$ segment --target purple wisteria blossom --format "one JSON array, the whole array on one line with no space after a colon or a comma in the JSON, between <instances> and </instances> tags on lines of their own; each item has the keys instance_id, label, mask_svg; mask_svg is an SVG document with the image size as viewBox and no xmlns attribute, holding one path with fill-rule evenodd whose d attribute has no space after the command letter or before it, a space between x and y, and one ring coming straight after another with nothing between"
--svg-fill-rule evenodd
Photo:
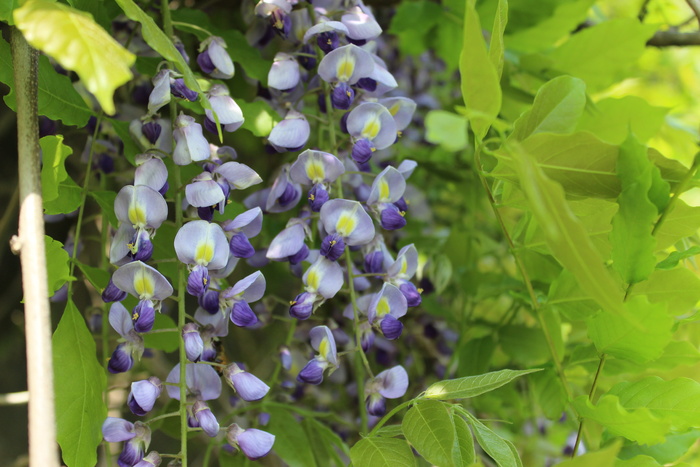
<instances>
[{"instance_id":1,"label":"purple wisteria blossom","mask_svg":"<svg viewBox=\"0 0 700 467\"><path fill-rule=\"evenodd\" d=\"M216 270L225 267L229 256L228 240L222 228L217 224L201 220L189 222L179 229L174 241L174 245L179 261L190 266L191 268L187 284L187 290L189 294L200 297L207 291L210 281L209 270Z\"/></svg>"},{"instance_id":2,"label":"purple wisteria blossom","mask_svg":"<svg viewBox=\"0 0 700 467\"><path fill-rule=\"evenodd\" d=\"M247 327L254 326L258 321L258 317L253 311L249 304L261 299L264 294L266 286L265 278L261 272L257 271L239 281L233 286L220 293L220 300L226 313L230 313L230 319L236 326L243 327Z\"/></svg>"},{"instance_id":3,"label":"purple wisteria blossom","mask_svg":"<svg viewBox=\"0 0 700 467\"><path fill-rule=\"evenodd\" d=\"M310 135L310 126L305 116L301 113L293 109L290 109L283 120L274 126L268 138L269 143L279 152L294 151L300 150L306 143Z\"/></svg>"},{"instance_id":4,"label":"purple wisteria blossom","mask_svg":"<svg viewBox=\"0 0 700 467\"><path fill-rule=\"evenodd\" d=\"M347 120L347 130L355 142L352 151L351 156L357 162L364 165L371 157L374 151L386 148L395 142L397 134L396 124L393 117L385 107L378 103L364 102L351 111Z\"/></svg>"},{"instance_id":5,"label":"purple wisteria blossom","mask_svg":"<svg viewBox=\"0 0 700 467\"><path fill-rule=\"evenodd\" d=\"M382 288L372 299L368 307L367 314L369 323L379 327L386 338L391 340L396 339L401 335L403 329L403 325L398 319L405 315L407 311L407 300L399 288L392 284L385 282Z\"/></svg>"},{"instance_id":6,"label":"purple wisteria blossom","mask_svg":"<svg viewBox=\"0 0 700 467\"><path fill-rule=\"evenodd\" d=\"M223 227L224 231L230 236L229 245L230 251L232 255L238 258L250 258L255 254L255 250L249 240L259 234L262 228L262 211L258 206L240 214L232 220L224 222Z\"/></svg>"},{"instance_id":7,"label":"purple wisteria blossom","mask_svg":"<svg viewBox=\"0 0 700 467\"><path fill-rule=\"evenodd\" d=\"M307 198L312 211L319 212L324 203L329 200L330 194L330 184L345 172L345 168L342 162L332 154L320 151L312 150L306 150L299 155L297 159L290 168L290 177L293 182L303 185L311 185L312 187L308 194Z\"/></svg>"},{"instance_id":8,"label":"purple wisteria blossom","mask_svg":"<svg viewBox=\"0 0 700 467\"><path fill-rule=\"evenodd\" d=\"M120 289L139 299L139 304L132 310L132 318L134 322L134 329L138 332L147 332L151 330L155 319L155 312L160 310L160 302L173 294L173 288L164 276L154 268L140 261L134 261L119 268L112 277L114 284Z\"/></svg>"},{"instance_id":9,"label":"purple wisteria blossom","mask_svg":"<svg viewBox=\"0 0 700 467\"><path fill-rule=\"evenodd\" d=\"M388 267L386 280L397 286L402 293L406 298L408 307L414 307L420 305L421 301L421 290L416 288L410 280L414 275L418 266L418 254L415 245L411 244L402 248L399 252L395 261Z\"/></svg>"},{"instance_id":10,"label":"purple wisteria blossom","mask_svg":"<svg viewBox=\"0 0 700 467\"><path fill-rule=\"evenodd\" d=\"M202 127L199 123L196 123L194 118L183 114L180 114L175 121L173 134L176 144L173 154L173 161L178 165L187 165L194 161L202 161L208 159L210 154L209 144L203 134Z\"/></svg>"},{"instance_id":11,"label":"purple wisteria blossom","mask_svg":"<svg viewBox=\"0 0 700 467\"><path fill-rule=\"evenodd\" d=\"M366 404L368 413L375 416L383 416L386 411L386 403L385 399L396 399L404 396L408 387L409 382L407 373L403 366L399 365L387 370L384 370L366 384L365 389Z\"/></svg>"},{"instance_id":12,"label":"purple wisteria blossom","mask_svg":"<svg viewBox=\"0 0 700 467\"><path fill-rule=\"evenodd\" d=\"M193 404L188 407L188 425L193 428L200 427L208 436L213 437L219 433L219 426L218 422L205 401L216 399L220 396L222 388L221 379L215 370L209 365L191 363L186 365L186 385L188 400L192 400ZM180 384L180 367L178 363L171 371L166 379L168 383ZM169 385L166 388L170 397L180 401L180 387Z\"/></svg>"},{"instance_id":13,"label":"purple wisteria blossom","mask_svg":"<svg viewBox=\"0 0 700 467\"><path fill-rule=\"evenodd\" d=\"M235 68L230 56L226 50L227 44L221 37L215 36L211 36L200 43L199 54L196 61L202 70L213 78L226 80L232 78L235 72Z\"/></svg>"},{"instance_id":14,"label":"purple wisteria blossom","mask_svg":"<svg viewBox=\"0 0 700 467\"><path fill-rule=\"evenodd\" d=\"M367 201L367 205L372 207L379 217L380 223L383 228L387 230L396 230L406 226L405 211L405 206L398 203L403 197L406 187L406 183L403 175L394 167L388 166L381 173L377 175L371 187Z\"/></svg>"},{"instance_id":15,"label":"purple wisteria blossom","mask_svg":"<svg viewBox=\"0 0 700 467\"><path fill-rule=\"evenodd\" d=\"M314 359L310 360L297 376L297 381L317 385L323 381L323 375L325 370L329 368L332 373L338 366L337 352L335 340L332 331L326 326L318 326L311 329L309 334L312 348L318 352Z\"/></svg>"},{"instance_id":16,"label":"purple wisteria blossom","mask_svg":"<svg viewBox=\"0 0 700 467\"><path fill-rule=\"evenodd\" d=\"M126 441L118 460L119 467L129 467L133 466L142 460L151 440L151 431L148 425L139 421L132 423L120 418L108 417L102 425L102 431L105 441L110 442L119 442Z\"/></svg>"},{"instance_id":17,"label":"purple wisteria blossom","mask_svg":"<svg viewBox=\"0 0 700 467\"><path fill-rule=\"evenodd\" d=\"M300 73L299 64L293 55L282 52L278 52L275 56L270 70L268 74L268 87L282 91L291 91L300 81Z\"/></svg>"},{"instance_id":18,"label":"purple wisteria blossom","mask_svg":"<svg viewBox=\"0 0 700 467\"><path fill-rule=\"evenodd\" d=\"M232 447L240 449L249 459L256 460L268 454L271 450L275 440L275 436L264 431L253 428L249 429L243 429L236 424L232 424L227 428L226 433L227 441Z\"/></svg>"},{"instance_id":19,"label":"purple wisteria blossom","mask_svg":"<svg viewBox=\"0 0 700 467\"><path fill-rule=\"evenodd\" d=\"M126 308L120 303L113 303L110 308L109 317L110 326L121 336L122 340L117 346L109 360L108 365L108 370L112 373L119 373L128 371L133 367L135 359L140 359L144 351L143 339L134 328L132 317Z\"/></svg>"},{"instance_id":20,"label":"purple wisteria blossom","mask_svg":"<svg viewBox=\"0 0 700 467\"><path fill-rule=\"evenodd\" d=\"M223 373L227 383L234 389L243 400L248 401L256 401L262 399L268 392L270 388L265 383L255 376L250 373L243 370L237 364L233 363L225 368Z\"/></svg>"},{"instance_id":21,"label":"purple wisteria blossom","mask_svg":"<svg viewBox=\"0 0 700 467\"><path fill-rule=\"evenodd\" d=\"M135 415L142 416L146 414L152 410L155 402L162 392L163 386L161 380L154 376L147 379L131 383L131 390L127 399L127 403L130 409Z\"/></svg>"},{"instance_id":22,"label":"purple wisteria blossom","mask_svg":"<svg viewBox=\"0 0 700 467\"><path fill-rule=\"evenodd\" d=\"M205 127L217 134L216 125L216 121L228 132L234 132L244 123L244 119L242 111L236 102L230 96L228 88L224 85L220 84L214 84L205 95L211 104L212 109L205 109Z\"/></svg>"}]
</instances>

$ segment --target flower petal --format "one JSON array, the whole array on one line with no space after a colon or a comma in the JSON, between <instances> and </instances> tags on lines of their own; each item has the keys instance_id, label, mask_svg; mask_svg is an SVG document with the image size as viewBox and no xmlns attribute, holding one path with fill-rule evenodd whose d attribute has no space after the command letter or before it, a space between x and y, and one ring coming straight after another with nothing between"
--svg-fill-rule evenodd
<instances>
[{"instance_id":1,"label":"flower petal","mask_svg":"<svg viewBox=\"0 0 700 467\"><path fill-rule=\"evenodd\" d=\"M409 381L406 370L400 365L398 365L390 369L383 371L376 376L377 379L382 381L382 389L378 390L381 395L389 399L395 399L404 396L408 387Z\"/></svg>"},{"instance_id":2,"label":"flower petal","mask_svg":"<svg viewBox=\"0 0 700 467\"><path fill-rule=\"evenodd\" d=\"M154 268L140 261L134 261L119 268L113 275L113 281L116 286L122 290L134 296L143 300L163 300L173 294L173 288L164 276Z\"/></svg>"},{"instance_id":3,"label":"flower petal","mask_svg":"<svg viewBox=\"0 0 700 467\"><path fill-rule=\"evenodd\" d=\"M333 298L342 287L344 282L342 269L338 263L329 260L324 257L319 257L306 271L302 279L306 286L307 291L317 293L328 299Z\"/></svg>"},{"instance_id":4,"label":"flower petal","mask_svg":"<svg viewBox=\"0 0 700 467\"><path fill-rule=\"evenodd\" d=\"M168 211L167 204L162 196L159 192L148 186L144 185L133 186L128 184L120 190L115 199L114 206L115 214L120 223L128 223L136 227L157 229L167 219Z\"/></svg>"},{"instance_id":5,"label":"flower petal","mask_svg":"<svg viewBox=\"0 0 700 467\"><path fill-rule=\"evenodd\" d=\"M396 139L396 124L392 116L386 108L380 104L371 102L364 102L351 111L348 117L347 124L347 128L349 133L356 138L365 138L370 140L377 149L383 149L393 144Z\"/></svg>"},{"instance_id":6,"label":"flower petal","mask_svg":"<svg viewBox=\"0 0 700 467\"><path fill-rule=\"evenodd\" d=\"M217 168L214 172L225 178L226 180L233 188L241 190L262 182L262 178L252 169L246 165L236 162L226 162Z\"/></svg>"},{"instance_id":7,"label":"flower petal","mask_svg":"<svg viewBox=\"0 0 700 467\"><path fill-rule=\"evenodd\" d=\"M275 55L274 60L268 75L268 87L282 91L286 91L295 87L300 82L300 72L299 65L294 56L283 52L279 52Z\"/></svg>"},{"instance_id":8,"label":"flower petal","mask_svg":"<svg viewBox=\"0 0 700 467\"><path fill-rule=\"evenodd\" d=\"M255 207L238 215L231 221L225 224L224 225L224 231L237 231L245 234L247 238L252 238L258 235L262 228L263 217L262 216L262 211L259 207Z\"/></svg>"},{"instance_id":9,"label":"flower petal","mask_svg":"<svg viewBox=\"0 0 700 467\"><path fill-rule=\"evenodd\" d=\"M120 418L108 417L103 424L102 427L103 438L109 442L115 442L126 441L135 437L134 426L132 423Z\"/></svg>"},{"instance_id":10,"label":"flower petal","mask_svg":"<svg viewBox=\"0 0 700 467\"><path fill-rule=\"evenodd\" d=\"M361 204L356 201L341 199L334 199L325 203L320 211L320 218L324 228L329 233L337 233L344 237L345 243L350 246L361 245L365 244L372 240L375 234L375 230L373 221L365 211Z\"/></svg>"},{"instance_id":11,"label":"flower petal","mask_svg":"<svg viewBox=\"0 0 700 467\"><path fill-rule=\"evenodd\" d=\"M293 255L300 251L304 244L305 236L305 231L304 226L300 223L296 223L286 228L276 235L269 247L265 256L270 259L284 260L288 257Z\"/></svg>"},{"instance_id":12,"label":"flower petal","mask_svg":"<svg viewBox=\"0 0 700 467\"><path fill-rule=\"evenodd\" d=\"M322 79L327 82L345 82L351 85L355 84L360 79L369 76L373 71L375 64L371 56L368 52L353 44L349 44L338 48L327 54L321 61L318 68L318 72Z\"/></svg>"},{"instance_id":13,"label":"flower petal","mask_svg":"<svg viewBox=\"0 0 700 467\"><path fill-rule=\"evenodd\" d=\"M266 281L264 276L259 270L240 280L231 288L229 292L224 294L224 298L234 298L240 300L244 300L247 302L254 302L260 299L264 296L266 285Z\"/></svg>"},{"instance_id":14,"label":"flower petal","mask_svg":"<svg viewBox=\"0 0 700 467\"><path fill-rule=\"evenodd\" d=\"M342 162L335 156L329 153L313 150L306 150L300 154L292 165L289 174L292 181L298 183L305 185L310 185L325 182L329 183L335 181L339 176L345 172L345 168Z\"/></svg>"},{"instance_id":15,"label":"flower petal","mask_svg":"<svg viewBox=\"0 0 700 467\"><path fill-rule=\"evenodd\" d=\"M229 254L228 241L222 228L217 223L211 223L201 220L189 222L181 227L177 233L174 242L175 250L179 260L186 264L194 264L206 266L209 269L220 269L226 266Z\"/></svg>"},{"instance_id":16,"label":"flower petal","mask_svg":"<svg viewBox=\"0 0 700 467\"><path fill-rule=\"evenodd\" d=\"M337 366L337 354L336 343L332 331L326 326L316 326L310 330L309 334L312 346L319 354L322 358L333 366Z\"/></svg>"},{"instance_id":17,"label":"flower petal","mask_svg":"<svg viewBox=\"0 0 700 467\"><path fill-rule=\"evenodd\" d=\"M368 205L383 203L393 203L400 199L403 195L406 187L406 182L402 174L395 168L391 166L387 166L381 173L376 176L373 182L367 202Z\"/></svg>"}]
</instances>

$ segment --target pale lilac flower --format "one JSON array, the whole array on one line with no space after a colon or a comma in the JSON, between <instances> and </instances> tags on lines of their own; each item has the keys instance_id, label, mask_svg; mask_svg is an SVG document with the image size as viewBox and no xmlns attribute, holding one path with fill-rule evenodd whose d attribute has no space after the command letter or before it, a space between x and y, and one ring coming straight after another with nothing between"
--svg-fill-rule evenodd
<instances>
[{"instance_id":1,"label":"pale lilac flower","mask_svg":"<svg viewBox=\"0 0 700 467\"><path fill-rule=\"evenodd\" d=\"M138 416L142 416L152 410L155 402L162 392L163 386L161 382L157 377L154 376L147 379L131 383L131 389L127 401L128 406L133 413Z\"/></svg>"},{"instance_id":2,"label":"pale lilac flower","mask_svg":"<svg viewBox=\"0 0 700 467\"><path fill-rule=\"evenodd\" d=\"M148 425L138 421L134 423L129 422L120 418L108 417L102 425L102 431L105 441L110 442L117 442L126 441L118 460L119 466L132 466L141 461L144 457L145 450L147 450L151 440L151 431Z\"/></svg>"},{"instance_id":3,"label":"pale lilac flower","mask_svg":"<svg viewBox=\"0 0 700 467\"><path fill-rule=\"evenodd\" d=\"M339 47L327 54L321 61L318 68L318 73L323 80L330 83L346 83L352 86L362 78L369 77L373 70L375 65L370 53L354 45L350 44L345 46Z\"/></svg>"},{"instance_id":4,"label":"pale lilac flower","mask_svg":"<svg viewBox=\"0 0 700 467\"><path fill-rule=\"evenodd\" d=\"M375 294L368 308L368 319L370 323L379 326L386 338L391 340L396 339L401 335L404 326L397 320L407 313L407 300L399 288L390 283L385 282L380 292Z\"/></svg>"},{"instance_id":5,"label":"pale lilac flower","mask_svg":"<svg viewBox=\"0 0 700 467\"><path fill-rule=\"evenodd\" d=\"M117 347L109 360L108 369L110 373L118 373L125 372L132 368L135 359L140 359L144 351L143 338L135 331L131 315L121 303L112 303L109 314L109 322L113 329L118 332L123 340Z\"/></svg>"},{"instance_id":6,"label":"pale lilac flower","mask_svg":"<svg viewBox=\"0 0 700 467\"><path fill-rule=\"evenodd\" d=\"M306 366L301 370L297 377L297 381L317 385L323 381L323 374L326 369L331 367L331 372L338 367L337 353L335 340L331 331L327 326L318 326L311 329L310 334L312 348L318 352L314 359L308 362Z\"/></svg>"},{"instance_id":7,"label":"pale lilac flower","mask_svg":"<svg viewBox=\"0 0 700 467\"><path fill-rule=\"evenodd\" d=\"M356 201L341 199L333 199L324 204L320 211L320 218L324 228L328 234L337 234L342 237L345 243L350 246L364 245L373 239L375 232L374 224L369 216L365 211L361 204Z\"/></svg>"},{"instance_id":8,"label":"pale lilac flower","mask_svg":"<svg viewBox=\"0 0 700 467\"><path fill-rule=\"evenodd\" d=\"M300 150L306 143L310 135L310 127L308 122L303 114L293 109L290 109L283 120L274 126L268 138L269 143L279 152L294 151Z\"/></svg>"},{"instance_id":9,"label":"pale lilac flower","mask_svg":"<svg viewBox=\"0 0 700 467\"><path fill-rule=\"evenodd\" d=\"M224 369L224 376L227 382L238 394L244 400L250 402L262 399L269 391L269 386L252 374L241 369L237 364L233 363Z\"/></svg>"},{"instance_id":10,"label":"pale lilac flower","mask_svg":"<svg viewBox=\"0 0 700 467\"><path fill-rule=\"evenodd\" d=\"M238 258L250 258L255 254L255 250L250 243L249 239L258 235L262 228L262 211L258 206L240 214L232 220L224 222L223 229L230 235L229 246L231 254Z\"/></svg>"},{"instance_id":11,"label":"pale lilac flower","mask_svg":"<svg viewBox=\"0 0 700 467\"><path fill-rule=\"evenodd\" d=\"M300 71L298 62L293 55L282 52L278 52L275 56L270 70L268 74L268 87L282 91L288 91L293 89L300 81Z\"/></svg>"},{"instance_id":12,"label":"pale lilac flower","mask_svg":"<svg viewBox=\"0 0 700 467\"><path fill-rule=\"evenodd\" d=\"M406 370L400 365L387 370L383 371L365 385L365 394L368 413L375 416L383 416L386 411L385 399L396 399L404 396L408 387L408 376Z\"/></svg>"},{"instance_id":13,"label":"pale lilac flower","mask_svg":"<svg viewBox=\"0 0 700 467\"><path fill-rule=\"evenodd\" d=\"M226 429L227 440L232 447L240 449L250 460L256 460L268 454L271 450L275 440L275 436L264 431L252 428L250 429L243 429L236 424L233 424Z\"/></svg>"},{"instance_id":14,"label":"pale lilac flower","mask_svg":"<svg viewBox=\"0 0 700 467\"><path fill-rule=\"evenodd\" d=\"M209 99L212 109L205 109L206 118L213 127L216 121L214 115L215 113L219 123L223 128L226 132L232 132L238 129L243 124L245 119L239 106L230 95L227 87L220 84L214 84L206 94L206 97Z\"/></svg>"},{"instance_id":15,"label":"pale lilac flower","mask_svg":"<svg viewBox=\"0 0 700 467\"><path fill-rule=\"evenodd\" d=\"M220 299L223 303L226 310L230 310L230 319L236 326L245 327L249 327L255 325L258 321L257 315L253 311L249 304L262 298L265 292L266 282L262 273L258 271L250 275L239 281L233 286L223 291L220 295Z\"/></svg>"},{"instance_id":16,"label":"pale lilac flower","mask_svg":"<svg viewBox=\"0 0 700 467\"><path fill-rule=\"evenodd\" d=\"M217 36L210 36L201 43L200 48L200 53L197 58L197 62L202 70L213 78L226 80L232 78L235 72L235 68L230 56L226 50L227 45L223 39Z\"/></svg>"},{"instance_id":17,"label":"pale lilac flower","mask_svg":"<svg viewBox=\"0 0 700 467\"><path fill-rule=\"evenodd\" d=\"M178 165L187 165L194 161L202 161L208 159L210 154L209 143L203 135L202 126L198 123L196 123L194 118L180 113L175 122L175 128L173 134L176 144L173 154L173 161Z\"/></svg>"},{"instance_id":18,"label":"pale lilac flower","mask_svg":"<svg viewBox=\"0 0 700 467\"><path fill-rule=\"evenodd\" d=\"M188 279L187 290L190 294L199 297L207 291L210 279L208 270L216 270L225 267L229 256L228 240L222 228L217 224L201 220L189 222L181 227L174 240L174 245L179 261L189 265L191 269Z\"/></svg>"}]
</instances>

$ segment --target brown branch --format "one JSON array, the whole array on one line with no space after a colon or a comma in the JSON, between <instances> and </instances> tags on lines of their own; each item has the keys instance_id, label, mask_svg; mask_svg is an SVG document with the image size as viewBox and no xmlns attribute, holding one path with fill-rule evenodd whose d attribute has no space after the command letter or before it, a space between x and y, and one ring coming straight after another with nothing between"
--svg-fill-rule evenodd
<instances>
[{"instance_id":1,"label":"brown branch","mask_svg":"<svg viewBox=\"0 0 700 467\"><path fill-rule=\"evenodd\" d=\"M698 20L700 24L700 0L685 0L688 5L693 11L693 12L698 19Z\"/></svg>"},{"instance_id":2,"label":"brown branch","mask_svg":"<svg viewBox=\"0 0 700 467\"><path fill-rule=\"evenodd\" d=\"M660 47L683 46L700 46L700 31L688 32L681 32L674 30L667 30L665 31L657 31L647 43L648 46Z\"/></svg>"}]
</instances>

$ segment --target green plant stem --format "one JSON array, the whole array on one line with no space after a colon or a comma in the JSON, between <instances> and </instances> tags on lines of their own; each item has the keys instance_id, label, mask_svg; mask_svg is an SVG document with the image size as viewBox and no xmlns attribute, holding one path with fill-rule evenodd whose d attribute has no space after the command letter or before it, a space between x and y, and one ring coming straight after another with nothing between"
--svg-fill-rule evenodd
<instances>
[{"instance_id":1,"label":"green plant stem","mask_svg":"<svg viewBox=\"0 0 700 467\"><path fill-rule=\"evenodd\" d=\"M415 402L418 398L413 399L409 400L402 403L397 406L384 416L373 428L366 437L372 437L382 426L388 422L390 418L406 407Z\"/></svg>"},{"instance_id":2,"label":"green plant stem","mask_svg":"<svg viewBox=\"0 0 700 467\"><path fill-rule=\"evenodd\" d=\"M92 137L88 157L86 173L81 193L81 203L78 211L78 215L74 239L74 246L69 267L69 276L73 276L79 248L78 249L82 227L87 197L89 189L89 185L91 178L93 156L95 149L95 143L103 115L101 111L97 117L95 128ZM68 297L72 297L72 293L73 281L68 281Z\"/></svg>"},{"instance_id":3,"label":"green plant stem","mask_svg":"<svg viewBox=\"0 0 700 467\"><path fill-rule=\"evenodd\" d=\"M149 424L156 421L167 418L175 417L180 415L180 411L175 411L173 412L172 412L160 415L146 421L145 423Z\"/></svg>"},{"instance_id":4,"label":"green plant stem","mask_svg":"<svg viewBox=\"0 0 700 467\"><path fill-rule=\"evenodd\" d=\"M102 362L105 375L109 374L108 366L109 360L109 327L105 324L109 322L109 305L105 302L102 306L101 346ZM106 252L110 226L107 218L103 211L101 222L101 240L100 244L101 252L101 268L106 272L109 268L109 264ZM108 467L112 467L112 457L110 451L110 444L103 440L104 456ZM106 188L106 177L103 173L100 179L100 189L104 191ZM109 391L105 390L103 396L105 407L109 407Z\"/></svg>"},{"instance_id":5,"label":"green plant stem","mask_svg":"<svg viewBox=\"0 0 700 467\"><path fill-rule=\"evenodd\" d=\"M525 266L506 227L505 223L496 205L494 196L488 183L483 173L483 168L480 157L483 146L483 142L477 142L474 158L477 174L486 192L488 200L509 246L517 267L522 277L532 304L533 309L544 335L558 375L567 396L568 400L572 400L573 396L556 350L552 336L546 324L542 315L540 305Z\"/></svg>"},{"instance_id":6,"label":"green plant stem","mask_svg":"<svg viewBox=\"0 0 700 467\"><path fill-rule=\"evenodd\" d=\"M592 401L598 382L600 376L606 360L606 354L601 354L599 363L589 395L589 400ZM584 421L581 417L579 424L577 435L574 447L572 453L571 458L575 457L581 440Z\"/></svg>"},{"instance_id":7,"label":"green plant stem","mask_svg":"<svg viewBox=\"0 0 700 467\"><path fill-rule=\"evenodd\" d=\"M666 206L664 208L660 216L656 222L652 230L652 236L655 236L658 230L663 224L668 214L669 214L680 195L684 192L689 182L695 175L700 165L700 153L695 156L694 162L681 181L677 184L673 195Z\"/></svg>"}]
</instances>

